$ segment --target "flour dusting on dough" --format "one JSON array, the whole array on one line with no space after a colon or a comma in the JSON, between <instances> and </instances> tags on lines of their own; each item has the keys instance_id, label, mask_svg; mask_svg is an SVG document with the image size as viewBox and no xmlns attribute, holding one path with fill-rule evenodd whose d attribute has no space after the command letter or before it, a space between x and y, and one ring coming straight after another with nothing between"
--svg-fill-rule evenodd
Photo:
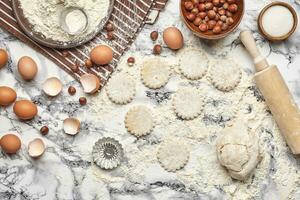
<instances>
[{"instance_id":1,"label":"flour dusting on dough","mask_svg":"<svg viewBox=\"0 0 300 200\"><path fill-rule=\"evenodd\" d=\"M97 168L93 169L99 180L103 181L113 188L129 188L133 191L144 191L155 190L156 183L162 185L173 191L180 190L182 197L192 198L201 197L208 198L212 196L217 196L235 200L262 199L275 187L278 192L275 196L280 199L294 199L300 176L297 159L293 157L289 150L265 104L262 100L252 79L246 72L242 71L243 75L240 84L233 90L225 93L216 89L204 78L198 81L191 81L180 78L180 71L173 76L162 93L171 93L172 97L179 86L195 87L205 91L206 96L202 113L196 118L188 121L179 119L175 114L172 108L172 98L167 98L162 101L153 101L143 93L139 93L131 103L120 108L110 102L105 93L101 93L95 100L92 108L95 112L95 120L105 127L105 123L110 123L110 117L115 116L119 124L114 124L114 130L107 129L106 133L113 137L119 138L124 148L125 160L113 173L104 173ZM233 180L225 168L221 166L218 160L216 150L216 138L224 128L235 121L238 116L248 121L249 128L256 131L259 141L262 159L257 166L253 175L244 182ZM155 112L156 127L151 134L142 139L122 139L127 132L122 123L127 110L133 106L140 103L151 106ZM190 154L189 160L183 169L173 172L168 172L161 167L156 157L157 152L161 143L174 137L184 140L189 148ZM122 60L118 69L122 72L126 72L133 76L135 81L140 79L139 71L143 57L137 53L133 55L138 63L134 68L126 66L126 59ZM142 89L144 85L139 80L136 87ZM172 63L176 58L171 56L167 60Z\"/></svg>"}]
</instances>

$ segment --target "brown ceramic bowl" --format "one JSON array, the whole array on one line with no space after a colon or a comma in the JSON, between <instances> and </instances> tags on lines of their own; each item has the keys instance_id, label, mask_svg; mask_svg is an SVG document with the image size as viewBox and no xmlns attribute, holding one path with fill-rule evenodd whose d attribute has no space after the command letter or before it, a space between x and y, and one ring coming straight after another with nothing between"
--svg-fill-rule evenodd
<instances>
[{"instance_id":1,"label":"brown ceramic bowl","mask_svg":"<svg viewBox=\"0 0 300 200\"><path fill-rule=\"evenodd\" d=\"M258 27L262 35L269 40L272 41L276 42L277 41L282 41L288 39L295 31L297 27L298 21L297 13L296 12L294 8L288 4L284 2L273 2L264 7L260 13L258 19ZM283 6L290 10L291 14L292 13L294 20L294 24L290 32L283 36L278 37L274 37L270 35L263 29L262 22L262 18L265 12L271 7L276 5Z\"/></svg>"},{"instance_id":2,"label":"brown ceramic bowl","mask_svg":"<svg viewBox=\"0 0 300 200\"><path fill-rule=\"evenodd\" d=\"M234 14L232 18L234 19L234 24L229 27L226 31L223 31L219 34L215 34L210 30L203 32L200 31L199 28L186 18L187 12L184 6L184 2L188 0L180 0L180 12L183 20L187 26L194 34L203 39L211 40L215 40L223 38L227 36L237 28L241 21L244 14L244 0L237 0L236 4L238 5L238 11Z\"/></svg>"}]
</instances>

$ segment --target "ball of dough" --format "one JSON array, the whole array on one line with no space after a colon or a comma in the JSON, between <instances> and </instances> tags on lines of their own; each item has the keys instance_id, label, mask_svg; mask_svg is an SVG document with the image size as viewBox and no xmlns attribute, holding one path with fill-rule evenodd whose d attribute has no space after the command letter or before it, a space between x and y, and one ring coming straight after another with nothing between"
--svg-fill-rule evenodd
<instances>
[{"instance_id":1,"label":"ball of dough","mask_svg":"<svg viewBox=\"0 0 300 200\"><path fill-rule=\"evenodd\" d=\"M235 125L225 128L221 135L217 139L216 148L217 146L217 153L219 161L228 171L231 177L238 180L244 180L248 178L256 167L260 160L260 154L259 149L258 138L254 132L249 131L247 127L245 126L243 122L237 122Z\"/></svg>"}]
</instances>

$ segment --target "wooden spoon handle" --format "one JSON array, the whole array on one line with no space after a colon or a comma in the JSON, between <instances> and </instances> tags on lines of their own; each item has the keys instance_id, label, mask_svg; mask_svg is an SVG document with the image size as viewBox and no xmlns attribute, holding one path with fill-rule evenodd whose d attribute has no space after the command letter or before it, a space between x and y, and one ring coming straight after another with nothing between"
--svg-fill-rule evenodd
<instances>
[{"instance_id":1,"label":"wooden spoon handle","mask_svg":"<svg viewBox=\"0 0 300 200\"><path fill-rule=\"evenodd\" d=\"M266 59L261 55L260 51L259 51L252 34L250 31L242 31L240 34L240 39L251 56L255 65L256 71L258 72L263 70L270 66L269 65Z\"/></svg>"}]
</instances>

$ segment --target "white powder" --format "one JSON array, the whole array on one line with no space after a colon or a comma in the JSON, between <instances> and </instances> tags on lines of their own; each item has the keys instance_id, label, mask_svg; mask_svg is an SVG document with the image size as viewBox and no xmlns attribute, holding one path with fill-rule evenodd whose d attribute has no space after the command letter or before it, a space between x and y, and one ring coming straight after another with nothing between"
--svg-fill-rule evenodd
<instances>
[{"instance_id":1,"label":"white powder","mask_svg":"<svg viewBox=\"0 0 300 200\"><path fill-rule=\"evenodd\" d=\"M193 197L206 195L207 199L231 199L235 200L252 199L296 199L296 188L299 183L300 176L296 160L291 154L276 126L274 121L261 97L254 88L252 77L243 72L241 83L235 90L224 94L214 88L205 77L199 81L189 81L181 76L177 66L178 60L175 56L168 56L167 61L173 65L173 74L171 79L164 89L159 90L155 100L145 96L147 90L140 81L140 71L141 63L144 57L137 53L131 56L136 57L136 64L133 68L126 65L126 55L117 68L120 72L132 75L136 81L138 93L132 103L122 106L116 105L110 102L104 90L95 98L91 107L95 112L92 117L94 121L102 127L104 136L114 137L122 143L125 153L125 158L120 167L111 172L105 172L96 167L92 168L95 178L106 183L113 189L135 191L139 194L143 191L153 192L157 195L161 195L159 199L198 199ZM248 126L257 133L260 141L262 160L254 171L254 176L243 182L233 180L224 168L218 163L215 144L215 139L223 128L227 125L234 122L236 118L243 118L248 122ZM194 120L186 121L177 118L172 107L171 95L169 100L161 97L174 92L179 88L192 85L201 88L206 97L204 109L201 115ZM157 151L161 142L176 137L188 143L191 152L189 161L185 167L175 173L166 172L159 164L156 157ZM135 105L141 104L151 106L155 111L156 126L150 135L137 140L134 136L129 135L124 126L124 117L128 109ZM166 186L179 191L175 197L165 190ZM155 96L154 94L147 93L147 96ZM276 194L269 192L276 190ZM159 185L164 185L159 189Z\"/></svg>"},{"instance_id":2,"label":"white powder","mask_svg":"<svg viewBox=\"0 0 300 200\"><path fill-rule=\"evenodd\" d=\"M110 0L20 0L21 6L23 10L25 16L28 20L33 26L33 30L43 34L45 38L49 38L57 41L66 42L76 40L84 39L88 35L97 29L101 21L107 14ZM62 10L68 7L77 7L83 10L87 15L89 23L87 28L85 32L79 35L71 35L67 33L62 29L60 25L61 15ZM72 26L77 22L75 18L72 23L68 23ZM72 29L77 27L69 27Z\"/></svg>"},{"instance_id":3,"label":"white powder","mask_svg":"<svg viewBox=\"0 0 300 200\"><path fill-rule=\"evenodd\" d=\"M67 13L67 15L65 17L65 23L67 27L69 33L75 34L81 32L85 28L87 21L85 14L80 10L72 10L71 12Z\"/></svg>"},{"instance_id":4,"label":"white powder","mask_svg":"<svg viewBox=\"0 0 300 200\"><path fill-rule=\"evenodd\" d=\"M292 30L294 23L293 15L289 9L283 6L273 6L269 8L268 8L263 15L262 20L262 24L263 28L266 32L268 34L274 37L279 37L283 36L287 34Z\"/></svg>"}]
</instances>

